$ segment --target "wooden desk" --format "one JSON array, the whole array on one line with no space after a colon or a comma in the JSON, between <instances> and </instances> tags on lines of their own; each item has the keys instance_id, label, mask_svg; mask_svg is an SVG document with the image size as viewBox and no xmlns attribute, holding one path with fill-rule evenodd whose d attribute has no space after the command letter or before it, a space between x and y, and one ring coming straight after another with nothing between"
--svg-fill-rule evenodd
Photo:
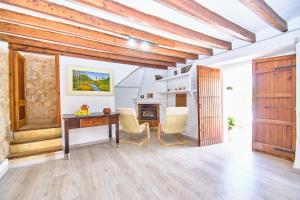
<instances>
[{"instance_id":1,"label":"wooden desk","mask_svg":"<svg viewBox=\"0 0 300 200\"><path fill-rule=\"evenodd\" d=\"M109 137L111 140L112 136L112 124L115 124L116 130L116 143L119 144L119 113L112 113L108 114L100 113L93 113L87 116L76 116L73 114L67 114L63 115L65 132L64 130L64 134L65 142L64 150L65 158L68 159L70 158L69 153L69 129L73 129L98 126L104 125L108 125L109 127Z\"/></svg>"}]
</instances>

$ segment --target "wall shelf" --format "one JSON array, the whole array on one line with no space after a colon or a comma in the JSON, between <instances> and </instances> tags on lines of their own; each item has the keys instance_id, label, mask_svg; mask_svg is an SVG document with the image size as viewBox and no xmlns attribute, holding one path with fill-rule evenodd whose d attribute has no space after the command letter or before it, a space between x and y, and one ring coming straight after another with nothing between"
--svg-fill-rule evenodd
<instances>
[{"instance_id":1,"label":"wall shelf","mask_svg":"<svg viewBox=\"0 0 300 200\"><path fill-rule=\"evenodd\" d=\"M156 81L161 82L166 81L174 79L178 79L184 77L189 76L189 75L188 71L187 73L180 74L166 77L158 80Z\"/></svg>"},{"instance_id":2,"label":"wall shelf","mask_svg":"<svg viewBox=\"0 0 300 200\"><path fill-rule=\"evenodd\" d=\"M162 92L158 92L161 94L174 94L187 93L191 91L189 90L176 90L178 91L174 91Z\"/></svg>"}]
</instances>

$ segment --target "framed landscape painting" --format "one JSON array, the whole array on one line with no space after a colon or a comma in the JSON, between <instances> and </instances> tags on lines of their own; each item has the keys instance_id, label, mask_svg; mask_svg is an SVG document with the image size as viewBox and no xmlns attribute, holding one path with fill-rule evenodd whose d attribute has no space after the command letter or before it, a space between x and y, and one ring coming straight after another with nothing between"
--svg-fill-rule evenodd
<instances>
[{"instance_id":1,"label":"framed landscape painting","mask_svg":"<svg viewBox=\"0 0 300 200\"><path fill-rule=\"evenodd\" d=\"M114 87L113 82L113 75L112 71L102 70L103 69L90 68L78 67L70 66L68 70L68 94L71 95L113 95L113 91Z\"/></svg>"}]
</instances>

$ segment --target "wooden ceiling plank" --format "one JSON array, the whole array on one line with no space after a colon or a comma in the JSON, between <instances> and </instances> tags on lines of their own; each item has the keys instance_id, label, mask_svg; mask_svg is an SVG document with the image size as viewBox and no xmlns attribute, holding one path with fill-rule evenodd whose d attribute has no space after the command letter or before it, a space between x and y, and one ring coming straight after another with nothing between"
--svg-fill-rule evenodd
<instances>
[{"instance_id":1,"label":"wooden ceiling plank","mask_svg":"<svg viewBox=\"0 0 300 200\"><path fill-rule=\"evenodd\" d=\"M150 33L137 29L124 25L114 22L113 22L91 15L60 5L50 2L43 0L35 1L37 0L25 0L27 1L19 0L0 0L0 2L23 8L53 16L64 19L83 24L97 28L107 30L116 33L125 35L130 36L148 41L161 45L173 48L181 48L181 44L186 47L188 44L183 42L177 41L164 37ZM228 48L228 46L224 46L223 48Z\"/></svg>"},{"instance_id":2,"label":"wooden ceiling plank","mask_svg":"<svg viewBox=\"0 0 300 200\"><path fill-rule=\"evenodd\" d=\"M288 31L288 26L286 21L277 13L263 0L240 0L244 5L254 12L254 13L268 24L274 28L282 32L284 32Z\"/></svg>"},{"instance_id":3,"label":"wooden ceiling plank","mask_svg":"<svg viewBox=\"0 0 300 200\"><path fill-rule=\"evenodd\" d=\"M81 37L119 46L121 46L133 49L132 48L128 46L128 40L123 38L97 31L67 24L50 20L44 18L40 18L28 15L7 10L0 8L0 14L1 12L0 19L5 20L10 22L14 22L26 25L28 25L40 28L45 28L45 24L47 24L46 29L76 36ZM206 55L212 55L212 50L204 48L203 47L202 52L198 52L197 54L193 53L187 53L182 51L174 50L152 45L147 51L136 47L135 50L139 50L149 52L154 52L159 54L172 56L184 58L189 59L197 59L199 54Z\"/></svg>"},{"instance_id":4,"label":"wooden ceiling plank","mask_svg":"<svg viewBox=\"0 0 300 200\"><path fill-rule=\"evenodd\" d=\"M19 44L21 45L35 47L65 52L90 56L115 60L132 62L148 64L162 66L176 66L176 63L167 62L155 60L151 60L126 56L119 55L105 52L101 52L87 49L85 49L78 47L74 47L61 44L56 44L48 42L33 40L34 39L29 39L18 36L9 35L2 33L0 33L0 40L5 41L9 43Z\"/></svg>"},{"instance_id":5,"label":"wooden ceiling plank","mask_svg":"<svg viewBox=\"0 0 300 200\"><path fill-rule=\"evenodd\" d=\"M98 57L87 55L72 53L56 50L51 50L43 48L28 46L11 43L10 42L9 48L13 50L20 51L35 53L51 55L58 55L71 57L87 59L94 60L109 62L119 63L124 64L134 65L142 67L146 67L162 69L167 69L167 66L163 66L150 64L141 63L130 61L117 60L99 57Z\"/></svg>"},{"instance_id":6,"label":"wooden ceiling plank","mask_svg":"<svg viewBox=\"0 0 300 200\"><path fill-rule=\"evenodd\" d=\"M118 54L123 55L148 59L158 60L170 62L174 62L185 63L185 59L171 56L167 56L154 53L143 52L112 45L101 43L96 41L88 40L80 38L49 31L46 30L36 29L30 27L22 26L17 24L13 24L6 22L0 21L0 29L2 32L36 38L46 40L57 42L89 48Z\"/></svg>"},{"instance_id":7,"label":"wooden ceiling plank","mask_svg":"<svg viewBox=\"0 0 300 200\"><path fill-rule=\"evenodd\" d=\"M256 40L255 34L244 28L230 21L218 14L206 8L194 0L155 0L158 2L171 8L176 10L193 17L214 27L220 29L233 36L239 39L250 42L255 42Z\"/></svg>"},{"instance_id":8,"label":"wooden ceiling plank","mask_svg":"<svg viewBox=\"0 0 300 200\"><path fill-rule=\"evenodd\" d=\"M130 20L134 20L136 23L145 24L158 29L173 33L174 34L189 38L190 39L201 42L214 47L223 48L226 46L227 49L230 49L231 45L229 42L222 40L188 28L179 25L168 21L153 15L147 14L127 6L111 0L75 0L78 2L87 5L118 15L126 18Z\"/></svg>"}]
</instances>

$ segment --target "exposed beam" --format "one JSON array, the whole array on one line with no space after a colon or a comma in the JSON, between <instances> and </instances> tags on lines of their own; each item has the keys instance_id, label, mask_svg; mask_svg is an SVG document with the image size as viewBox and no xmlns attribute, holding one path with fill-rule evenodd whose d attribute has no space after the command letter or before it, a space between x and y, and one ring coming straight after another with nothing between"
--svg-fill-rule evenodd
<instances>
[{"instance_id":1,"label":"exposed beam","mask_svg":"<svg viewBox=\"0 0 300 200\"><path fill-rule=\"evenodd\" d=\"M282 32L284 32L288 31L288 29L287 22L276 13L264 0L240 0L243 4L251 10L258 16L268 24L276 29L277 29ZM294 5L289 5L292 6Z\"/></svg>"},{"instance_id":2,"label":"exposed beam","mask_svg":"<svg viewBox=\"0 0 300 200\"><path fill-rule=\"evenodd\" d=\"M104 42L110 44L131 48L128 45L128 40L123 38L97 31L80 27L67 24L50 20L44 18L40 18L32 16L11 11L0 8L0 19L8 21L32 26L40 28L46 28L46 29L63 33L69 34L80 37L94 40ZM152 45L147 51L154 52L160 54L180 57L190 59L195 59L199 57L194 54L208 55L212 55L212 49L204 48L199 47L197 52L191 53L187 53L185 52ZM140 50L145 51L136 47L135 50ZM44 25L47 24L47 27Z\"/></svg>"},{"instance_id":3,"label":"exposed beam","mask_svg":"<svg viewBox=\"0 0 300 200\"><path fill-rule=\"evenodd\" d=\"M54 43L47 42L24 38L24 37L9 35L2 33L0 33L0 40L5 41L9 43L18 44L25 46L43 48L41 49L58 51L62 52L75 54L87 56L97 57L98 58L107 59L107 61L115 62L119 62L123 61L127 62L138 63L143 64L143 66L147 66L149 64L152 66L158 66L162 67L169 66L174 66L177 64L175 63L165 62L161 61L144 59L125 56L114 54L103 52L96 51L88 49L77 47L70 46L62 44Z\"/></svg>"},{"instance_id":4,"label":"exposed beam","mask_svg":"<svg viewBox=\"0 0 300 200\"><path fill-rule=\"evenodd\" d=\"M60 5L50 2L43 0L35 1L37 0L25 0L27 1L19 0L0 0L1 2L20 7L32 10L33 11L40 12L49 15L61 18L75 22L106 30L116 33L131 36L153 42L154 43L166 46L173 48L180 48L184 45L186 48L187 43L185 43L167 38L134 28L104 19L85 13ZM222 43L217 42L213 44L217 47L227 49L231 49L231 43L219 41Z\"/></svg>"},{"instance_id":5,"label":"exposed beam","mask_svg":"<svg viewBox=\"0 0 300 200\"><path fill-rule=\"evenodd\" d=\"M229 43L202 33L196 31L179 25L168 21L153 15L147 14L137 10L121 4L115 1L109 0L75 0L78 2L95 7L108 12L124 17L130 20L134 20L137 23L150 25L152 27L163 30L168 32L195 40L195 41L204 42L208 45L214 45L218 44L218 48L219 47L227 45L228 50L230 47Z\"/></svg>"},{"instance_id":6,"label":"exposed beam","mask_svg":"<svg viewBox=\"0 0 300 200\"><path fill-rule=\"evenodd\" d=\"M249 42L255 42L256 40L255 34L236 24L230 21L218 14L206 8L194 0L156 0L156 1L186 14L211 25L222 30L235 37Z\"/></svg>"},{"instance_id":7,"label":"exposed beam","mask_svg":"<svg viewBox=\"0 0 300 200\"><path fill-rule=\"evenodd\" d=\"M62 34L34 28L9 23L0 21L0 30L5 33L15 34L30 37L62 43L72 45L84 47L98 50L117 54L135 57L147 59L158 60L170 62L174 62L185 63L185 58L179 58L171 56L167 56L154 53L143 52L112 45L107 44L99 42L80 38Z\"/></svg>"},{"instance_id":8,"label":"exposed beam","mask_svg":"<svg viewBox=\"0 0 300 200\"><path fill-rule=\"evenodd\" d=\"M142 67L146 67L163 69L167 69L167 67L163 66L149 64L126 61L115 60L104 58L87 55L72 53L65 52L61 51L52 50L41 48L28 46L10 43L9 46L9 48L13 50L27 52L43 54L54 55L58 55L71 57L87 59L94 60L109 62L119 63L124 64L134 65Z\"/></svg>"}]
</instances>

